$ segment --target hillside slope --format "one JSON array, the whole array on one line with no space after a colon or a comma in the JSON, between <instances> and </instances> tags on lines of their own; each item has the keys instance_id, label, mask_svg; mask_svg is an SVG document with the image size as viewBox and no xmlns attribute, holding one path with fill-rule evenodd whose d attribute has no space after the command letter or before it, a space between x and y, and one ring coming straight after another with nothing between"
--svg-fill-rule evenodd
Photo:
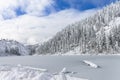
<instances>
[{"instance_id":1,"label":"hillside slope","mask_svg":"<svg viewBox=\"0 0 120 80\"><path fill-rule=\"evenodd\" d=\"M110 4L112 5L107 6L101 10L97 12L94 16L92 16L74 24L69 25L64 29L60 32L57 33L53 38L41 45L36 49L36 53L39 54L46 54L50 53L51 54L60 53L64 53L68 52L77 48L79 54L92 53L111 53L111 54L118 53L120 52L120 1L119 1L115 3Z\"/></svg>"},{"instance_id":2,"label":"hillside slope","mask_svg":"<svg viewBox=\"0 0 120 80\"><path fill-rule=\"evenodd\" d=\"M11 40L7 40L4 39L0 40L0 56L5 56L18 55L28 55L29 53L29 49L28 51L27 47L20 43L16 41Z\"/></svg>"}]
</instances>

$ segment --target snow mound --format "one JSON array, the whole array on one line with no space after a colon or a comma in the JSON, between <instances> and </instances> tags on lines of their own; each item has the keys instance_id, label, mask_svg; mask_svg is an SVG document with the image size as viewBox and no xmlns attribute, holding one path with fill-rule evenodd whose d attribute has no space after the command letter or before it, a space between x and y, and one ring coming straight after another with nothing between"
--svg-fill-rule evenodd
<instances>
[{"instance_id":1,"label":"snow mound","mask_svg":"<svg viewBox=\"0 0 120 80\"><path fill-rule=\"evenodd\" d=\"M84 60L83 61L84 63L93 68L98 68L101 67L96 64L90 61Z\"/></svg>"},{"instance_id":2,"label":"snow mound","mask_svg":"<svg viewBox=\"0 0 120 80\"><path fill-rule=\"evenodd\" d=\"M35 68L18 65L19 66L9 66L3 65L5 66L0 66L0 80L86 80L88 79L84 79L68 76L70 75L67 75L62 72L58 73L60 74L54 75L51 73L50 73L44 69Z\"/></svg>"}]
</instances>

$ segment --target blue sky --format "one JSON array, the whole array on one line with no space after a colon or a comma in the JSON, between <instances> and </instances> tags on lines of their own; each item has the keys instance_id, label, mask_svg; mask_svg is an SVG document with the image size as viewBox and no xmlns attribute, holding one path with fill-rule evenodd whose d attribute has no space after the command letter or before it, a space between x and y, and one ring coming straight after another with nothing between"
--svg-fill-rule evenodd
<instances>
[{"instance_id":1,"label":"blue sky","mask_svg":"<svg viewBox=\"0 0 120 80\"><path fill-rule=\"evenodd\" d=\"M83 11L84 10L96 8L100 8L111 3L112 2L116 1L114 0L55 0L56 3L56 7L55 8L59 10L61 10L71 8L75 8L75 9Z\"/></svg>"},{"instance_id":2,"label":"blue sky","mask_svg":"<svg viewBox=\"0 0 120 80\"><path fill-rule=\"evenodd\" d=\"M80 11L84 11L89 9L100 8L104 7L105 6L110 4L111 3L117 1L115 0L54 0L55 2L55 4L53 6L54 8L57 12L62 10L69 9L71 8L76 9ZM48 16L51 12L50 8L47 7L45 10L46 14L48 14ZM24 14L25 13L20 11L22 10L19 11L19 9L17 13L20 15L20 14Z\"/></svg>"},{"instance_id":3,"label":"blue sky","mask_svg":"<svg viewBox=\"0 0 120 80\"><path fill-rule=\"evenodd\" d=\"M53 0L55 4L52 4L52 6L56 12L58 12L62 10L69 9L71 8L76 9L80 11L84 11L89 9L100 8L104 7L105 6L110 4L111 3L117 1L115 0ZM21 15L28 14L26 12L21 9L21 7L17 7L16 9L16 13L19 17ZM52 8L48 6L48 8L47 6L44 10L44 15L46 16L52 13L51 9Z\"/></svg>"},{"instance_id":4,"label":"blue sky","mask_svg":"<svg viewBox=\"0 0 120 80\"><path fill-rule=\"evenodd\" d=\"M0 38L5 39L11 39L16 40L23 43L31 44L40 43L48 40L52 37L59 31L60 31L68 25L77 22L75 21L79 21L87 17L94 15L98 10L103 8L104 6L108 5L113 2L115 2L115 0L0 0Z\"/></svg>"}]
</instances>

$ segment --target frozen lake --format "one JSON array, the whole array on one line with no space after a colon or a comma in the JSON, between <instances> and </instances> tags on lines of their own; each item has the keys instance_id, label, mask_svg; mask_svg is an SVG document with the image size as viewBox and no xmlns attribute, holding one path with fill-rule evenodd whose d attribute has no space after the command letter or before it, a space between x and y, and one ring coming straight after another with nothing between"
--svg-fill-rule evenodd
<instances>
[{"instance_id":1,"label":"frozen lake","mask_svg":"<svg viewBox=\"0 0 120 80\"><path fill-rule=\"evenodd\" d=\"M52 73L58 72L62 70L65 66L66 67L68 71L72 71L77 73L73 74L69 74L77 77L86 78L90 80L120 80L120 56L23 56L21 57L1 57L0 60L0 65L17 65L19 64L29 66L41 68L47 69ZM94 62L94 63L99 65L100 66L102 67L100 68L92 68L86 65L81 61L86 60Z\"/></svg>"}]
</instances>

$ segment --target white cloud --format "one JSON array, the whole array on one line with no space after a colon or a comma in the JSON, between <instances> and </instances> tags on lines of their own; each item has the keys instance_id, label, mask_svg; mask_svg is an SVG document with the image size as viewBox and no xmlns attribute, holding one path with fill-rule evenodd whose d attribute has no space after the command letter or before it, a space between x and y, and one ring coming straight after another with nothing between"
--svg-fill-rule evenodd
<instances>
[{"instance_id":1,"label":"white cloud","mask_svg":"<svg viewBox=\"0 0 120 80\"><path fill-rule=\"evenodd\" d=\"M1 16L0 16L0 20L4 20L6 18L13 18L17 17L16 10L16 9L20 8L22 12L26 13L27 14L37 16L41 16L45 14L44 10L45 10L46 7L52 8L52 6L54 3L54 1L52 0L0 0L0 15L3 15Z\"/></svg>"},{"instance_id":2,"label":"white cloud","mask_svg":"<svg viewBox=\"0 0 120 80\"><path fill-rule=\"evenodd\" d=\"M54 1L52 0L21 0L17 3L20 3L20 6L24 12L28 13L27 14L40 16L43 15L44 15L44 9L47 7L52 7L52 4L54 4Z\"/></svg>"},{"instance_id":3,"label":"white cloud","mask_svg":"<svg viewBox=\"0 0 120 80\"><path fill-rule=\"evenodd\" d=\"M69 24L74 23L76 21L78 21L87 17L94 14L97 11L95 10L90 10L82 12L78 11L74 9L70 9L62 10L63 11L53 13L48 16L44 16L40 17L40 16L45 14L44 9L47 7L54 11L53 7L51 6L55 4L54 1L55 0L0 0L0 38L9 39L13 39L21 42L26 43L32 44L42 42L47 40L57 33L59 31ZM25 15L17 16L16 11L17 7L18 8L22 9L20 10L26 13ZM7 17L7 21L6 19Z\"/></svg>"},{"instance_id":4,"label":"white cloud","mask_svg":"<svg viewBox=\"0 0 120 80\"><path fill-rule=\"evenodd\" d=\"M52 37L56 33L62 29L67 25L76 22L74 21L78 21L84 18L94 14L97 11L95 10L89 10L84 12L80 12L76 10L72 9L66 9L68 10L64 10L57 13L52 14L48 16L40 17L28 15L27 14L19 17L8 20L4 20L0 22L0 38L4 38L13 39L24 43L28 43L33 44L38 42L42 42L47 40Z\"/></svg>"}]
</instances>

